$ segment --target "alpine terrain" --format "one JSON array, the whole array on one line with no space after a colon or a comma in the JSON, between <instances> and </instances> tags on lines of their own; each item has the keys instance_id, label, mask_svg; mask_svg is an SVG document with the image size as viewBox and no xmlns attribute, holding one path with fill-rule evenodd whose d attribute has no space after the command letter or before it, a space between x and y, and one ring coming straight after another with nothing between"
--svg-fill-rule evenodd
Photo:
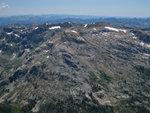
<instances>
[{"instance_id":1,"label":"alpine terrain","mask_svg":"<svg viewBox=\"0 0 150 113\"><path fill-rule=\"evenodd\" d=\"M85 24L77 24L69 22L62 22L64 23L53 24L45 23L47 24L25 25L15 25L13 24L0 27L0 113L75 113L150 113L150 28L132 28L119 25L112 25L107 23L101 22Z\"/></svg>"}]
</instances>

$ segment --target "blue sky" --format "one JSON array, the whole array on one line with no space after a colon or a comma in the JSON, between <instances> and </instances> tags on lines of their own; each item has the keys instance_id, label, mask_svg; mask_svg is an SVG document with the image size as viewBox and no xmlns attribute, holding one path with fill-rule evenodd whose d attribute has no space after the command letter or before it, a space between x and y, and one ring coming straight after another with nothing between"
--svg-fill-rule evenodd
<instances>
[{"instance_id":1,"label":"blue sky","mask_svg":"<svg viewBox=\"0 0 150 113\"><path fill-rule=\"evenodd\" d=\"M102 16L106 16L129 17L150 17L150 0L0 0L0 17L5 16L33 14L35 15L44 14L65 14L84 15L93 15Z\"/></svg>"}]
</instances>

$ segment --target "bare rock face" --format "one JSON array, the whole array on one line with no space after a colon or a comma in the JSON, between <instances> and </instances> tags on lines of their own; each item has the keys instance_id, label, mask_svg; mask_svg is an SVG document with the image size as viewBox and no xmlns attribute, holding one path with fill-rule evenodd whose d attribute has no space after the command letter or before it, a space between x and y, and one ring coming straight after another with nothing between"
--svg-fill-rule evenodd
<instances>
[{"instance_id":1,"label":"bare rock face","mask_svg":"<svg viewBox=\"0 0 150 113\"><path fill-rule=\"evenodd\" d=\"M149 29L145 30L141 29L136 30L136 29L127 28L122 26L113 26L106 23L93 23L85 25L69 23L62 23L58 24L46 24L33 26L21 25L10 25L0 29L0 103L5 103L21 105L24 112L35 112L44 113L48 113L48 106L53 106L53 110L50 110L55 113L58 112L55 107L60 106L61 111L67 112L70 104L72 105L71 110L76 111L76 109L81 109L76 112L82 112L84 113L88 111L95 112L94 110L106 112L118 112L130 110L129 112L140 112L140 110L144 110L146 112L150 112L150 101L150 95L149 91L150 87L149 81L150 77L150 46L149 42L150 38L150 33ZM124 106L121 104L124 103Z\"/></svg>"}]
</instances>

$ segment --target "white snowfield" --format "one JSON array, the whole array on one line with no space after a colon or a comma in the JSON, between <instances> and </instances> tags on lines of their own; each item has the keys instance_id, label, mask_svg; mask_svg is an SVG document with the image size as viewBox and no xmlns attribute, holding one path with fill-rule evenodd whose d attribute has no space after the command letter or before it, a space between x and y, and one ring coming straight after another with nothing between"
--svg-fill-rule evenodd
<instances>
[{"instance_id":1,"label":"white snowfield","mask_svg":"<svg viewBox=\"0 0 150 113\"><path fill-rule=\"evenodd\" d=\"M150 45L143 42L138 42L141 46L145 47L150 48Z\"/></svg>"},{"instance_id":2,"label":"white snowfield","mask_svg":"<svg viewBox=\"0 0 150 113\"><path fill-rule=\"evenodd\" d=\"M142 46L146 45L142 42L140 42L138 43Z\"/></svg>"},{"instance_id":3,"label":"white snowfield","mask_svg":"<svg viewBox=\"0 0 150 113\"><path fill-rule=\"evenodd\" d=\"M126 33L127 31L128 30L114 28L112 27L107 27L107 26L104 28L112 31L121 32L119 31Z\"/></svg>"},{"instance_id":4,"label":"white snowfield","mask_svg":"<svg viewBox=\"0 0 150 113\"><path fill-rule=\"evenodd\" d=\"M9 33L6 34L9 35L13 34L13 32L9 32Z\"/></svg>"},{"instance_id":5,"label":"white snowfield","mask_svg":"<svg viewBox=\"0 0 150 113\"><path fill-rule=\"evenodd\" d=\"M34 30L36 30L40 27L35 27Z\"/></svg>"},{"instance_id":6,"label":"white snowfield","mask_svg":"<svg viewBox=\"0 0 150 113\"><path fill-rule=\"evenodd\" d=\"M62 28L59 26L52 26L54 27L50 27L49 30L60 29Z\"/></svg>"}]
</instances>

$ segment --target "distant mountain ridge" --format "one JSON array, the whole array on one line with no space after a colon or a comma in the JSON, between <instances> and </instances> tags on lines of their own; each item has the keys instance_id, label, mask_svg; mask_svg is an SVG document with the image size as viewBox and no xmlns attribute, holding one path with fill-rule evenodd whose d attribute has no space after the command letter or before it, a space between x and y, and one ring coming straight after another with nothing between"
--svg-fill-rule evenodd
<instances>
[{"instance_id":1,"label":"distant mountain ridge","mask_svg":"<svg viewBox=\"0 0 150 113\"><path fill-rule=\"evenodd\" d=\"M58 15L52 14L54 15L22 15L6 17L0 17L0 26L2 26L10 24L38 24L51 23L55 24L53 23L69 22L84 24L88 23L103 22L107 22L114 25L123 25L129 27L137 28L146 27L150 27L150 18L125 18L111 17L95 16L73 15Z\"/></svg>"}]
</instances>

